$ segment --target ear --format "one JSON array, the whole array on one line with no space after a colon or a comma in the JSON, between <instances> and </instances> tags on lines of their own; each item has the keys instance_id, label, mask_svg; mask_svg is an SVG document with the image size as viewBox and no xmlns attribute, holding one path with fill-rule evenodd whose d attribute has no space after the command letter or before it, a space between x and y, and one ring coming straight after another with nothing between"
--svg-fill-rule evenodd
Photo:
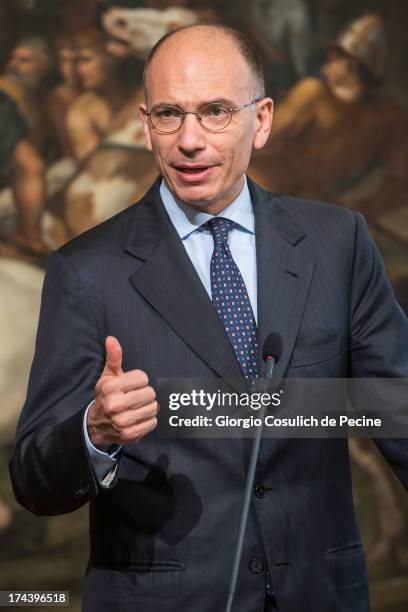
<instances>
[{"instance_id":1,"label":"ear","mask_svg":"<svg viewBox=\"0 0 408 612\"><path fill-rule=\"evenodd\" d=\"M266 143L271 130L274 104L272 98L266 97L257 103L256 125L256 129L253 142L253 147L256 149L261 149Z\"/></svg>"},{"instance_id":2,"label":"ear","mask_svg":"<svg viewBox=\"0 0 408 612\"><path fill-rule=\"evenodd\" d=\"M141 103L139 106L139 111L140 117L143 123L144 133L145 146L148 151L152 151L153 150L150 131L149 120L147 114L147 107L145 103Z\"/></svg>"}]
</instances>

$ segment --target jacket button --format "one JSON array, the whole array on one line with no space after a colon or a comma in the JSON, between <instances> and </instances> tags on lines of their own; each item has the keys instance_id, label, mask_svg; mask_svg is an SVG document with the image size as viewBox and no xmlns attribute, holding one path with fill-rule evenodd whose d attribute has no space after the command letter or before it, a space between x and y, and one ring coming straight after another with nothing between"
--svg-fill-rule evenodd
<instances>
[{"instance_id":1,"label":"jacket button","mask_svg":"<svg viewBox=\"0 0 408 612\"><path fill-rule=\"evenodd\" d=\"M255 487L255 493L257 497L261 499L265 497L267 492L266 486L259 484Z\"/></svg>"},{"instance_id":2,"label":"jacket button","mask_svg":"<svg viewBox=\"0 0 408 612\"><path fill-rule=\"evenodd\" d=\"M254 557L250 560L249 565L249 567L250 571L254 574L259 574L263 572L265 568L263 561L255 557Z\"/></svg>"}]
</instances>

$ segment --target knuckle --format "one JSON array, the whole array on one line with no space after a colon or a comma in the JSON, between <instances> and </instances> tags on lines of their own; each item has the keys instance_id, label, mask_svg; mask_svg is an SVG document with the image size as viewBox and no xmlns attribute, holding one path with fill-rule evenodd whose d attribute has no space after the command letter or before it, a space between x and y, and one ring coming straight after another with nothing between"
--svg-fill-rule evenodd
<instances>
[{"instance_id":1,"label":"knuckle","mask_svg":"<svg viewBox=\"0 0 408 612\"><path fill-rule=\"evenodd\" d=\"M131 441L130 437L131 438L130 434L128 430L122 430L120 433L120 439L121 443L125 444L130 442Z\"/></svg>"},{"instance_id":2,"label":"knuckle","mask_svg":"<svg viewBox=\"0 0 408 612\"><path fill-rule=\"evenodd\" d=\"M107 398L105 401L105 412L109 415L114 415L120 412L121 408L117 400L118 399L111 398Z\"/></svg>"},{"instance_id":3,"label":"knuckle","mask_svg":"<svg viewBox=\"0 0 408 612\"><path fill-rule=\"evenodd\" d=\"M130 443L134 441L136 437L134 430L130 429L127 429L123 431L122 430L121 437L124 443Z\"/></svg>"},{"instance_id":4,"label":"knuckle","mask_svg":"<svg viewBox=\"0 0 408 612\"><path fill-rule=\"evenodd\" d=\"M136 370L135 372L137 375L138 381L141 385L146 386L148 385L149 381L147 374L144 371L140 370Z\"/></svg>"},{"instance_id":5,"label":"knuckle","mask_svg":"<svg viewBox=\"0 0 408 612\"><path fill-rule=\"evenodd\" d=\"M151 401L155 400L156 396L156 393L153 387L149 386L147 388L146 386L147 399Z\"/></svg>"},{"instance_id":6,"label":"knuckle","mask_svg":"<svg viewBox=\"0 0 408 612\"><path fill-rule=\"evenodd\" d=\"M112 405L113 405L112 401L108 399L105 399L103 403L104 411L107 415L109 415L114 412L112 410Z\"/></svg>"},{"instance_id":7,"label":"knuckle","mask_svg":"<svg viewBox=\"0 0 408 612\"><path fill-rule=\"evenodd\" d=\"M111 427L117 434L121 434L123 426L119 419L114 417L111 421Z\"/></svg>"},{"instance_id":8,"label":"knuckle","mask_svg":"<svg viewBox=\"0 0 408 612\"><path fill-rule=\"evenodd\" d=\"M102 396L106 397L112 393L113 391L113 387L111 383L107 380L106 379L101 381L99 388L99 390L102 395Z\"/></svg>"}]
</instances>

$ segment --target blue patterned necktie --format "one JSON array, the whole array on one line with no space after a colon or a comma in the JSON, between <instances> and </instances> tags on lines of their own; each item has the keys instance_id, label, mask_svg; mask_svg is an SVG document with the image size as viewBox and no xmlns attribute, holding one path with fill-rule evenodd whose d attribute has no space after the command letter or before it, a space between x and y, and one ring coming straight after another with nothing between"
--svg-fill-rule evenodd
<instances>
[{"instance_id":1,"label":"blue patterned necktie","mask_svg":"<svg viewBox=\"0 0 408 612\"><path fill-rule=\"evenodd\" d=\"M215 217L202 226L211 230L214 242L214 250L212 255L210 271L211 279L212 302L223 324L245 378L250 380L258 377L258 345L256 331L256 323L244 281L240 272L231 254L228 242L228 235L234 224L231 220L219 217Z\"/></svg>"}]
</instances>

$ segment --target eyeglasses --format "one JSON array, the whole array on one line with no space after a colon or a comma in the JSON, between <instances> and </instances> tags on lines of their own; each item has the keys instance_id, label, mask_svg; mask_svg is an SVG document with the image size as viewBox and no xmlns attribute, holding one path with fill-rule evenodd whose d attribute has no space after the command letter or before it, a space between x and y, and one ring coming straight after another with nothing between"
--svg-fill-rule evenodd
<instances>
[{"instance_id":1,"label":"eyeglasses","mask_svg":"<svg viewBox=\"0 0 408 612\"><path fill-rule=\"evenodd\" d=\"M178 106L162 105L152 108L150 112L146 112L154 129L159 133L164 134L169 134L174 133L180 129L184 121L187 114L193 114L204 128L211 132L216 132L225 129L230 123L232 119L232 114L251 106L263 98L257 98L246 104L235 108L229 108L223 104L217 103L207 103L200 106L197 111L182 111Z\"/></svg>"}]
</instances>

